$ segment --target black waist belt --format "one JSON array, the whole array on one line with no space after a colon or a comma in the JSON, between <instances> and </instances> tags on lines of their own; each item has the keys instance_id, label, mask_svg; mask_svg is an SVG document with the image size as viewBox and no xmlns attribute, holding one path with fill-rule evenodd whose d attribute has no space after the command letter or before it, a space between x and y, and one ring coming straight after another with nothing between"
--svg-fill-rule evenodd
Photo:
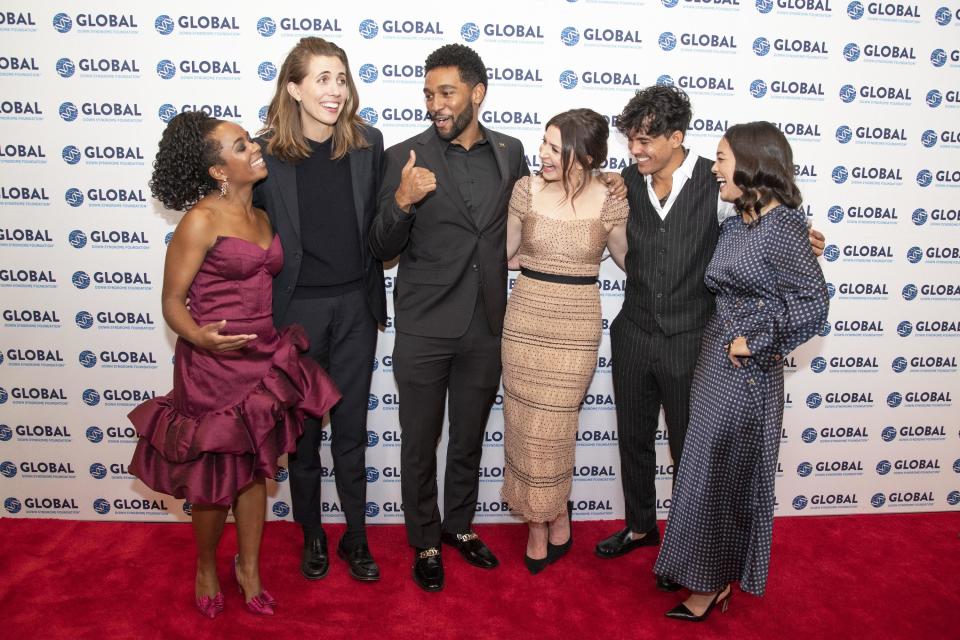
<instances>
[{"instance_id":1,"label":"black waist belt","mask_svg":"<svg viewBox=\"0 0 960 640\"><path fill-rule=\"evenodd\" d=\"M525 268L521 268L521 274L529 278L554 283L576 285L595 285L598 278L591 276L573 276L550 274L530 270Z\"/></svg>"}]
</instances>

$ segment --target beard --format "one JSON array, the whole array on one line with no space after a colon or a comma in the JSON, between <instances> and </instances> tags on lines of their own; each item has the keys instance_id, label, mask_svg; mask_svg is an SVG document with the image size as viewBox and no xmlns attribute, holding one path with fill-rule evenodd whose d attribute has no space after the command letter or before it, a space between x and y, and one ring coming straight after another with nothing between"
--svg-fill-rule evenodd
<instances>
[{"instance_id":1,"label":"beard","mask_svg":"<svg viewBox=\"0 0 960 640\"><path fill-rule=\"evenodd\" d=\"M438 136L442 139L448 141L456 139L469 125L473 118L474 110L472 102L468 102L467 107L458 115L454 117L451 129L449 134L443 134L437 129ZM435 114L430 114L432 120Z\"/></svg>"}]
</instances>

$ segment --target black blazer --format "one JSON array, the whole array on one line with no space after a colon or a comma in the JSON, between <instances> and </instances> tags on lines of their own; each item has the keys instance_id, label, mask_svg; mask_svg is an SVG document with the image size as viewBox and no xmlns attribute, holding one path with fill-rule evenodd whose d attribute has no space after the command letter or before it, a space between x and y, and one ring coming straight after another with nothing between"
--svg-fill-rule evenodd
<instances>
[{"instance_id":1,"label":"black blazer","mask_svg":"<svg viewBox=\"0 0 960 640\"><path fill-rule=\"evenodd\" d=\"M284 250L283 268L273 281L273 317L276 326L284 326L286 313L298 280L302 258L302 243L300 237L300 217L295 165L279 160L268 153L266 140L258 139L268 170L268 177L256 185L254 191L254 205L266 210L275 232L279 234ZM369 144L368 148L354 150L348 154L362 255L361 260L365 268L365 291L370 311L379 324L386 324L386 303L382 263L369 252L369 231L377 210L377 199L382 171L383 139L381 132L374 127L362 126L361 131Z\"/></svg>"},{"instance_id":2,"label":"black blazer","mask_svg":"<svg viewBox=\"0 0 960 640\"><path fill-rule=\"evenodd\" d=\"M370 243L374 255L385 261L400 257L394 293L395 324L397 331L425 337L456 338L467 332L481 290L489 325L496 334L501 333L506 302L506 230L507 210L515 180L529 173L520 140L485 128L485 134L493 149L501 177L493 216L487 220L475 221L462 199L447 166L444 154L448 143L438 137L432 125L428 130L388 149L385 155L385 172L379 198L379 212L371 230ZM416 165L431 170L437 177L437 189L412 207L408 215L395 204L394 195L411 149L416 152Z\"/></svg>"}]
</instances>

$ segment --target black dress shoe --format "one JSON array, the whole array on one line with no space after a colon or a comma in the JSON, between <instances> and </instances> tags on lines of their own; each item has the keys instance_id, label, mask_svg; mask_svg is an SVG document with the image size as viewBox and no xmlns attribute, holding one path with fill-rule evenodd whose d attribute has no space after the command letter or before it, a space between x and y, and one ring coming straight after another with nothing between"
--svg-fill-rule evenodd
<instances>
[{"instance_id":1,"label":"black dress shoe","mask_svg":"<svg viewBox=\"0 0 960 640\"><path fill-rule=\"evenodd\" d=\"M369 550L367 543L360 543L354 546L349 551L343 546L342 539L337 548L337 555L348 563L350 576L359 581L376 581L380 579L380 571Z\"/></svg>"},{"instance_id":2,"label":"black dress shoe","mask_svg":"<svg viewBox=\"0 0 960 640\"><path fill-rule=\"evenodd\" d=\"M476 533L470 532L463 534L452 534L444 532L441 536L442 542L456 548L467 562L475 566L486 569L491 569L497 567L499 562L491 551L479 538Z\"/></svg>"},{"instance_id":3,"label":"black dress shoe","mask_svg":"<svg viewBox=\"0 0 960 640\"><path fill-rule=\"evenodd\" d=\"M729 605L732 594L731 586L728 586L716 593L706 609L700 616L693 614L682 602L664 614L668 617L674 619L691 622L700 622L704 621L715 607L719 604L721 608L721 612L725 612Z\"/></svg>"},{"instance_id":4,"label":"black dress shoe","mask_svg":"<svg viewBox=\"0 0 960 640\"><path fill-rule=\"evenodd\" d=\"M656 575L656 583L657 589L667 592L674 592L681 589L682 585L664 576Z\"/></svg>"},{"instance_id":5,"label":"black dress shoe","mask_svg":"<svg viewBox=\"0 0 960 640\"><path fill-rule=\"evenodd\" d=\"M424 549L417 548L413 568L413 578L416 584L427 592L434 592L442 590L444 581L444 573L440 549L435 547Z\"/></svg>"},{"instance_id":6,"label":"black dress shoe","mask_svg":"<svg viewBox=\"0 0 960 640\"><path fill-rule=\"evenodd\" d=\"M656 525L641 538L631 538L629 526L598 543L595 549L595 553L599 558L609 559L619 557L637 548L645 546L655 546L659 544L660 540L659 532Z\"/></svg>"},{"instance_id":7,"label":"black dress shoe","mask_svg":"<svg viewBox=\"0 0 960 640\"><path fill-rule=\"evenodd\" d=\"M308 539L305 543L302 554L300 569L303 576L309 580L317 580L323 578L327 573L329 569L329 559L327 545L327 539L323 536L319 536Z\"/></svg>"}]
</instances>

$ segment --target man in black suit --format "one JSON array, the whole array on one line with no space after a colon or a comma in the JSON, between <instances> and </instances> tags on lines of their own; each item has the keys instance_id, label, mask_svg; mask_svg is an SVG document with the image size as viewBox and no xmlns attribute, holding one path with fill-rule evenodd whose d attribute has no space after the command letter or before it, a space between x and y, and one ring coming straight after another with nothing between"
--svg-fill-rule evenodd
<instances>
[{"instance_id":1,"label":"man in black suit","mask_svg":"<svg viewBox=\"0 0 960 640\"><path fill-rule=\"evenodd\" d=\"M425 66L424 97L433 125L427 130L387 150L378 214L370 235L372 253L384 261L400 258L394 294L396 337L392 362L400 396L401 456L401 490L408 541L416 550L413 574L415 582L427 591L437 591L444 587L440 540L458 549L467 561L482 568L495 568L499 561L471 529L478 493L478 476L484 430L501 379L500 338L506 301L505 235L507 208L515 180L529 173L519 140L482 127L477 116L487 90L486 66L475 52L464 45L445 45L427 56ZM436 450L449 391L449 440L446 458L443 519L438 506Z\"/></svg>"}]
</instances>

